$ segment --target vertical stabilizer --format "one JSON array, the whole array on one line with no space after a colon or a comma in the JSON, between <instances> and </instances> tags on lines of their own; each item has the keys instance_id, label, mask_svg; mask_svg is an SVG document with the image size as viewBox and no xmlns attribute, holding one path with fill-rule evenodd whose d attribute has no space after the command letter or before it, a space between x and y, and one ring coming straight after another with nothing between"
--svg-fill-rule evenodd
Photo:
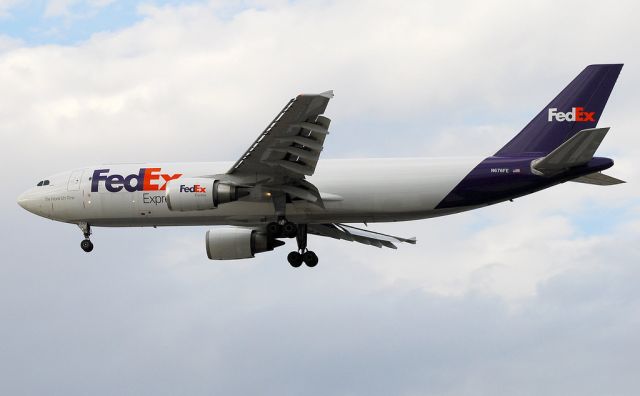
<instances>
[{"instance_id":1,"label":"vertical stabilizer","mask_svg":"<svg viewBox=\"0 0 640 396\"><path fill-rule=\"evenodd\" d=\"M533 119L524 128L520 133L495 154L495 156L513 156L527 154L537 154L546 155L582 130L595 128L601 115L623 65L619 64L589 65Z\"/></svg>"}]
</instances>

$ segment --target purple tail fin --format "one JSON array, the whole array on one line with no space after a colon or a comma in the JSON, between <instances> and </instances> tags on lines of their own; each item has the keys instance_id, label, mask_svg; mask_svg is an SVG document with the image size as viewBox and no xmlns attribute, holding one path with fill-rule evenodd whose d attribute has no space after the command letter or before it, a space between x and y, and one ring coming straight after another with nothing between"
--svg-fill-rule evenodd
<instances>
[{"instance_id":1,"label":"purple tail fin","mask_svg":"<svg viewBox=\"0 0 640 396\"><path fill-rule=\"evenodd\" d=\"M622 64L589 65L534 118L524 128L520 133L495 154L495 156L512 156L533 153L546 155L582 129L595 128L622 68Z\"/></svg>"}]
</instances>

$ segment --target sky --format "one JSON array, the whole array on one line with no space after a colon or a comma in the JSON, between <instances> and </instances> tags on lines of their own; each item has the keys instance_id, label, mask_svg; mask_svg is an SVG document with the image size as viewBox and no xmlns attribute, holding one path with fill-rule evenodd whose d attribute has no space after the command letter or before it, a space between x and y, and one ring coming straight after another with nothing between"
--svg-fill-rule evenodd
<instances>
[{"instance_id":1,"label":"sky","mask_svg":"<svg viewBox=\"0 0 640 396\"><path fill-rule=\"evenodd\" d=\"M640 242L639 138L636 119L640 81L640 28L636 20L640 7L635 1L483 1L236 1L0 0L0 130L3 176L0 278L0 394L21 395L257 394L268 395L636 395L640 386ZM345 158L491 155L514 135L587 64L626 63L599 124L612 128L597 153L617 162L608 173L629 183L606 188L570 182L515 201L448 217L404 223L370 224L371 230L418 238L418 245L402 245L395 251L310 236L310 247L321 256L318 267L293 269L285 261L293 244L245 261L217 262L207 260L203 238L208 227L94 229L94 251L88 255L78 248L83 235L77 227L35 217L15 204L16 196L49 174L79 167L112 162L236 160L288 100L300 92L336 91L327 112L333 123L322 158Z\"/></svg>"}]
</instances>

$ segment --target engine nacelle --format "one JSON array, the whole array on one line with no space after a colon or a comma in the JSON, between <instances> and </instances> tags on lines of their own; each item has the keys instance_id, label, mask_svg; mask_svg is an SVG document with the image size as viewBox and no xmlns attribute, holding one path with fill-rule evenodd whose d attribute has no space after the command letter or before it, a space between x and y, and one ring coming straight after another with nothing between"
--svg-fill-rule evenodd
<instances>
[{"instance_id":1,"label":"engine nacelle","mask_svg":"<svg viewBox=\"0 0 640 396\"><path fill-rule=\"evenodd\" d=\"M208 178L180 178L179 179L168 181L165 194L168 208L173 211L188 211L213 209L221 204L235 201L244 196L249 195L250 191L244 187L240 187L214 179Z\"/></svg>"},{"instance_id":2,"label":"engine nacelle","mask_svg":"<svg viewBox=\"0 0 640 396\"><path fill-rule=\"evenodd\" d=\"M207 231L206 236L206 248L209 259L216 260L228 260L249 258L253 258L255 254L272 250L276 247L284 244L284 242L270 238L265 233L261 233L253 229L237 227L225 227Z\"/></svg>"}]
</instances>

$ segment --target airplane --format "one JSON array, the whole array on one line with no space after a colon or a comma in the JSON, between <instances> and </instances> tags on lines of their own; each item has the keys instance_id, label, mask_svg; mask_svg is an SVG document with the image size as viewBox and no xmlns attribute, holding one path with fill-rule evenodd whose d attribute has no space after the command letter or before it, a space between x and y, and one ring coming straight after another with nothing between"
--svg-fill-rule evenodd
<instances>
[{"instance_id":1,"label":"airplane","mask_svg":"<svg viewBox=\"0 0 640 396\"><path fill-rule=\"evenodd\" d=\"M92 227L117 227L205 225L216 226L206 233L205 245L208 258L215 260L246 259L284 245L284 239L295 238L298 247L286 257L292 267L315 267L320 259L306 246L309 234L395 249L398 243L416 244L416 239L393 236L346 224L409 221L453 214L511 200L569 181L599 185L614 185L624 182L601 172L613 166L613 159L593 156L610 128L598 128L597 124L623 65L619 64L589 65L503 147L487 158L411 158L318 160L329 132L330 119L323 115L334 92L303 94L291 99L274 119L236 162L111 164L79 168L46 177L18 197L18 204L28 211L46 218L79 226L84 236L80 247L87 252L93 251Z\"/></svg>"}]
</instances>

